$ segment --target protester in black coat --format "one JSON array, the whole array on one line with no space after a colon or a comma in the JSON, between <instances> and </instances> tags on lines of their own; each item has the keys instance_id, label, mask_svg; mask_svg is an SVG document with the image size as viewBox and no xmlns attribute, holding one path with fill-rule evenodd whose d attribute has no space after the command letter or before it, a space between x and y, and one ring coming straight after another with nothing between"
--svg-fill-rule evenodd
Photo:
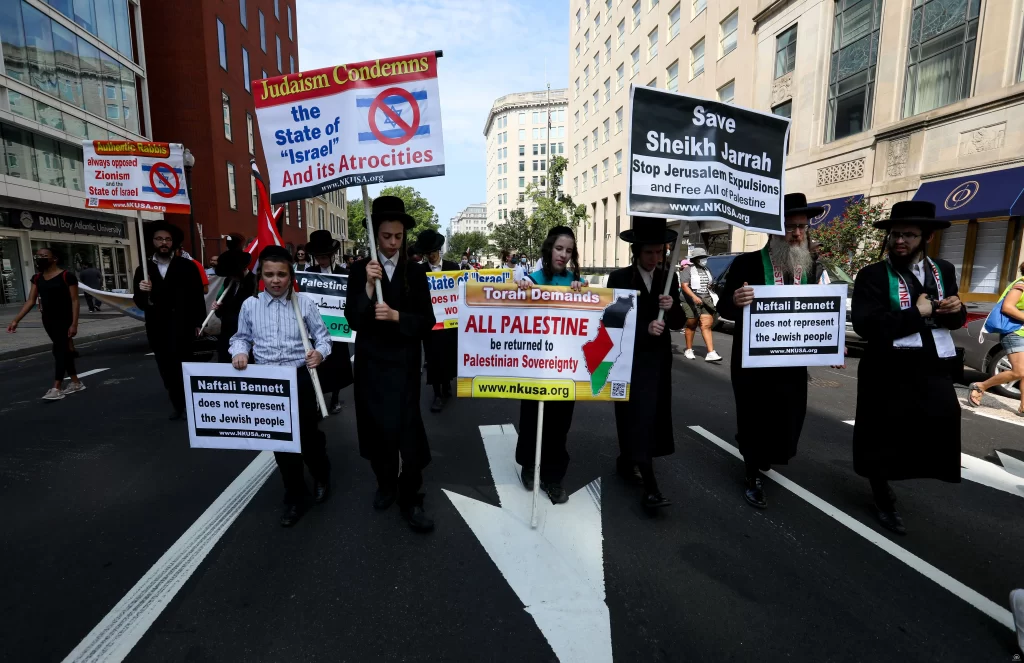
<instances>
[{"instance_id":1,"label":"protester in black coat","mask_svg":"<svg viewBox=\"0 0 1024 663\"><path fill-rule=\"evenodd\" d=\"M427 366L427 383L432 386L434 398L430 408L431 412L438 413L442 411L444 405L452 395L451 381L456 378L457 364L458 328L432 330L424 340L424 348ZM444 271L459 271L459 265L452 261L442 259L441 252L445 240L444 236L431 229L427 229L421 232L412 250L426 258L424 266L428 273Z\"/></svg>"},{"instance_id":2,"label":"protester in black coat","mask_svg":"<svg viewBox=\"0 0 1024 663\"><path fill-rule=\"evenodd\" d=\"M148 268L150 280L144 281L142 266L137 268L134 277L134 299L136 306L145 312L146 333L162 379L173 406L170 420L183 418L185 399L181 363L191 361L196 337L206 315L203 282L194 262L174 255L183 240L183 232L165 221L146 223L146 244L153 251Z\"/></svg>"},{"instance_id":3,"label":"protester in black coat","mask_svg":"<svg viewBox=\"0 0 1024 663\"><path fill-rule=\"evenodd\" d=\"M405 212L403 201L398 197L382 196L373 201L371 219L379 253L373 260L365 259L352 265L346 309L346 316L352 329L357 332L355 347L355 402L360 455L370 461L378 483L373 507L386 510L397 498L404 517L415 531L431 531L435 523L424 512L419 491L422 484L422 469L432 460L420 409L420 381L421 343L435 323L424 266L407 262L405 232L416 224ZM384 304L377 303L373 280L380 278Z\"/></svg>"},{"instance_id":4,"label":"protester in black coat","mask_svg":"<svg viewBox=\"0 0 1024 663\"><path fill-rule=\"evenodd\" d=\"M336 415L341 412L340 390L354 383L349 349L350 343L333 342L331 354L318 371L322 392L331 393L330 414ZM313 273L332 274L348 274L347 270L334 263L334 256L340 248L340 241L333 239L329 230L315 230L304 248L314 262L304 271Z\"/></svg>"},{"instance_id":5,"label":"protester in black coat","mask_svg":"<svg viewBox=\"0 0 1024 663\"><path fill-rule=\"evenodd\" d=\"M223 285L227 292L219 303L214 302L213 307L221 324L221 330L217 338L217 347L218 362L231 363L232 357L229 351L230 339L237 332L239 312L245 300L256 295L258 280L256 275L249 271L249 265L252 259L249 253L239 249L231 249L219 255L215 269L216 274L226 279Z\"/></svg>"}]
</instances>

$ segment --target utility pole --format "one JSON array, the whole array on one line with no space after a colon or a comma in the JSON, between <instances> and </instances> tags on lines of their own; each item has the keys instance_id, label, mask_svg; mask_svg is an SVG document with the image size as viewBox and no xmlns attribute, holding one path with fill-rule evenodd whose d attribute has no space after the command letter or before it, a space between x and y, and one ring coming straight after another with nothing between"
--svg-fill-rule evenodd
<instances>
[{"instance_id":1,"label":"utility pole","mask_svg":"<svg viewBox=\"0 0 1024 663\"><path fill-rule=\"evenodd\" d=\"M553 159L551 137L551 121L550 98L550 82L547 82L546 113L547 117L546 130L546 142L548 147L547 194L549 198L554 198L554 190L552 183L551 167Z\"/></svg>"}]
</instances>

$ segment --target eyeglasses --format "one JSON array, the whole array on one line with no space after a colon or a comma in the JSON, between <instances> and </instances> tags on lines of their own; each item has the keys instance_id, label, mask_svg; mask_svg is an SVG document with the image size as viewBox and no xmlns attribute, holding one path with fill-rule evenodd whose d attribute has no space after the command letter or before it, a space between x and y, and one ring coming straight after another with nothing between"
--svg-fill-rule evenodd
<instances>
[{"instance_id":1,"label":"eyeglasses","mask_svg":"<svg viewBox=\"0 0 1024 663\"><path fill-rule=\"evenodd\" d=\"M809 226L808 224L802 224L800 225L789 225L785 226L785 230L786 234L795 234L799 231L800 232L806 232Z\"/></svg>"},{"instance_id":2,"label":"eyeglasses","mask_svg":"<svg viewBox=\"0 0 1024 663\"><path fill-rule=\"evenodd\" d=\"M164 243L169 244L173 244L173 238L169 237L163 238L165 237L154 237L152 242L162 244Z\"/></svg>"},{"instance_id":3,"label":"eyeglasses","mask_svg":"<svg viewBox=\"0 0 1024 663\"><path fill-rule=\"evenodd\" d=\"M890 236L892 240L897 241L901 239L908 240L912 240L921 238L923 236L919 233L899 232L890 232Z\"/></svg>"}]
</instances>

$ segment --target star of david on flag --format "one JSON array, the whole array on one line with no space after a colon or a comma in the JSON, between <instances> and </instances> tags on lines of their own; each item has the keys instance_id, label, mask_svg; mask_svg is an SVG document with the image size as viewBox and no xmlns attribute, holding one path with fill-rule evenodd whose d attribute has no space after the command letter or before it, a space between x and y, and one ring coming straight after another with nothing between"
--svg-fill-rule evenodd
<instances>
[{"instance_id":1,"label":"star of david on flag","mask_svg":"<svg viewBox=\"0 0 1024 663\"><path fill-rule=\"evenodd\" d=\"M391 94L378 101L380 89L356 96L356 106L360 124L357 140L362 143L382 142L378 136L388 139L399 140L404 138L413 139L423 136L429 136L431 132L430 124L422 120L427 116L429 100L427 89L407 89L405 94ZM413 102L418 106L415 110L412 106Z\"/></svg>"}]
</instances>

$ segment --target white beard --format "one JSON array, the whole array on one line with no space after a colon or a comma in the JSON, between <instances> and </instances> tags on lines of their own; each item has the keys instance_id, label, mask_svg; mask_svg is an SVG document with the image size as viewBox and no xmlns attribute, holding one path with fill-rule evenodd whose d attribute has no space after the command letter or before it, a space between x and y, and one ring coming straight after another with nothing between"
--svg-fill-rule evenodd
<instances>
[{"instance_id":1,"label":"white beard","mask_svg":"<svg viewBox=\"0 0 1024 663\"><path fill-rule=\"evenodd\" d=\"M771 237L768 244L769 254L774 265L790 276L794 276L798 267L802 270L802 274L811 275L813 261L806 243L799 246L792 246L782 237Z\"/></svg>"}]
</instances>

